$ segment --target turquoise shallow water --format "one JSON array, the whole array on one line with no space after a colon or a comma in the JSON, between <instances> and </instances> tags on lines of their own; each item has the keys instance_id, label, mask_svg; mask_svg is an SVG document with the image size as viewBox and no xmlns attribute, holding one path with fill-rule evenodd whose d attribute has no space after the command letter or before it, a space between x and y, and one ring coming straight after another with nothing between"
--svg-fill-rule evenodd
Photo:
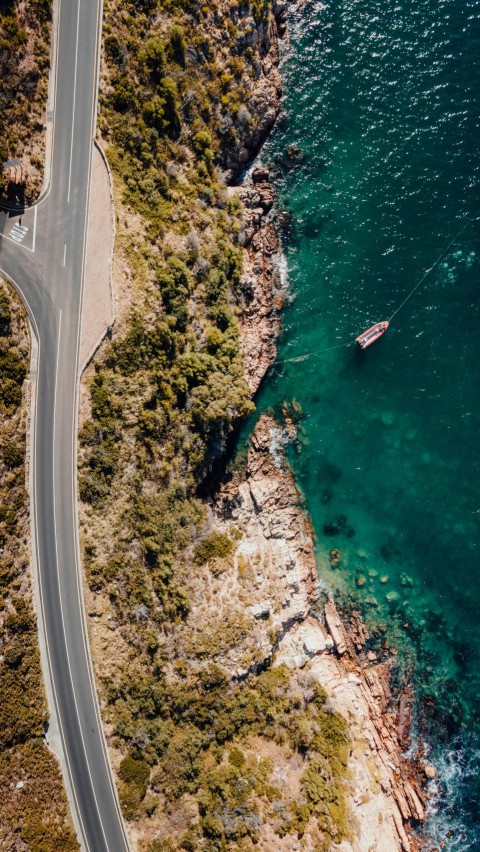
<instances>
[{"instance_id":1,"label":"turquoise shallow water","mask_svg":"<svg viewBox=\"0 0 480 852\"><path fill-rule=\"evenodd\" d=\"M479 219L480 0L420 0L402 3L328 1L306 3L290 22L291 48L284 62L285 113L262 156L275 170L280 209L286 212L285 246L293 301L285 311L279 361L352 339L375 321L389 318L410 289L465 223L464 232L410 301L398 313L385 337L363 354L350 345L295 363L279 363L259 396L259 411L296 399L303 409L299 448L290 457L317 532L321 576L345 593L358 595L371 622L388 622L390 639L398 646L401 669L413 668L418 697L418 725L431 744L445 794L427 827L438 840L450 828L447 849L480 849L478 755L480 736L478 649L480 645L480 463L478 454L480 361L478 285L480 268ZM332 546L341 550L342 566L332 573L325 555Z\"/></svg>"}]
</instances>

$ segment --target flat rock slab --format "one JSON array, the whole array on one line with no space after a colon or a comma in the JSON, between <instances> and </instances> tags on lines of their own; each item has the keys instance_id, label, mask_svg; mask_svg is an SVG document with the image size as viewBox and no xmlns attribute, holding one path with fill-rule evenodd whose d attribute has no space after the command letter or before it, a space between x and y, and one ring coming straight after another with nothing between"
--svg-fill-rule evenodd
<instances>
[{"instance_id":1,"label":"flat rock slab","mask_svg":"<svg viewBox=\"0 0 480 852\"><path fill-rule=\"evenodd\" d=\"M105 335L114 318L114 307L111 280L111 268L114 244L114 214L110 182L107 166L98 148L94 146L92 164L86 258L80 354L80 369L84 368Z\"/></svg>"}]
</instances>

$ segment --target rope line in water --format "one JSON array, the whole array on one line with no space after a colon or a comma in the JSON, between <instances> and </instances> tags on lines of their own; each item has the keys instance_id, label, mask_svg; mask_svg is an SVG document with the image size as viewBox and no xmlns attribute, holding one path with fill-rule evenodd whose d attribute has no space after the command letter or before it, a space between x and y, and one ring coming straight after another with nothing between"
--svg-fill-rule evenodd
<instances>
[{"instance_id":1,"label":"rope line in water","mask_svg":"<svg viewBox=\"0 0 480 852\"><path fill-rule=\"evenodd\" d=\"M464 231L471 220L469 219L462 227L445 248L434 262L431 267L428 268L412 290L408 294L392 314L388 321L390 322L407 302L429 275L436 267L445 256Z\"/></svg>"},{"instance_id":2,"label":"rope line in water","mask_svg":"<svg viewBox=\"0 0 480 852\"><path fill-rule=\"evenodd\" d=\"M329 347L318 350L315 350L301 355L286 359L275 361L275 365L278 365L286 363L300 362L318 354L336 349L345 347L351 345L352 340L350 338L348 341Z\"/></svg>"},{"instance_id":3,"label":"rope line in water","mask_svg":"<svg viewBox=\"0 0 480 852\"><path fill-rule=\"evenodd\" d=\"M390 323L396 315L414 294L416 291L445 256L470 223L472 219L468 219L442 252L434 262L424 273L411 291L407 295L390 317L388 321ZM295 357L279 360L274 363L277 365L304 361L315 355L341 348L351 345L354 340L350 339L349 340L339 344L321 349L312 351Z\"/></svg>"}]
</instances>

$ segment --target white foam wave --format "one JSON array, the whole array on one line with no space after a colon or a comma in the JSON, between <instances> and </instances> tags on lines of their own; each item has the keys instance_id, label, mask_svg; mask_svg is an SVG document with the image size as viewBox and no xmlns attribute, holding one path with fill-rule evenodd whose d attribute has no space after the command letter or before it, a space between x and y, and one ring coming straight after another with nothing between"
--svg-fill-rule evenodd
<instances>
[{"instance_id":1,"label":"white foam wave","mask_svg":"<svg viewBox=\"0 0 480 852\"><path fill-rule=\"evenodd\" d=\"M442 848L451 852L463 852L479 848L480 840L478 827L472 827L462 807L462 792L473 783L478 783L478 775L480 763L480 752L476 749L468 748L465 744L455 743L451 747L442 750L436 749L432 755L432 759L437 770L437 778L430 786L430 791L433 795L429 804L424 832L430 840L437 844L445 844Z\"/></svg>"}]
</instances>

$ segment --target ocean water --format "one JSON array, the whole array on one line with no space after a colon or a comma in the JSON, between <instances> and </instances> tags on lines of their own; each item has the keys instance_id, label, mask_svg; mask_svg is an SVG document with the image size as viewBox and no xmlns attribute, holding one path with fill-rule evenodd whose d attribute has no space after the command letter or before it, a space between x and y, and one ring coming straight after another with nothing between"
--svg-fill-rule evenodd
<instances>
[{"instance_id":1,"label":"ocean water","mask_svg":"<svg viewBox=\"0 0 480 852\"><path fill-rule=\"evenodd\" d=\"M278 360L257 401L260 411L296 401L301 410L298 447L289 454L317 532L320 576L347 597L359 598L371 626L386 625L388 639L398 650L399 670L410 675L417 689L417 726L440 770L437 798L427 828L436 842L443 838L447 849L480 849L480 668L480 492L479 423L480 357L479 323L480 235L480 0L417 0L410 2L307 0L290 19L291 45L284 58L285 112L261 157L274 169L292 295L285 311ZM366 352L359 352L351 341L374 322L390 318L417 281L443 255L424 282L393 318L388 332ZM341 565L334 570L327 559L330 548L340 549ZM304 360L286 361L316 350L326 350Z\"/></svg>"}]
</instances>

